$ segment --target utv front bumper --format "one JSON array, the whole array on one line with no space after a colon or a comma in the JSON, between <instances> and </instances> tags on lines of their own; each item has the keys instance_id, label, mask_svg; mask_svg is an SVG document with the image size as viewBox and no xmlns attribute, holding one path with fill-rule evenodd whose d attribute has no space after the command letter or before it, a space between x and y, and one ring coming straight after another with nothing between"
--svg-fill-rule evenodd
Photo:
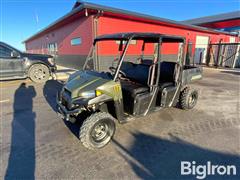
<instances>
[{"instance_id":1,"label":"utv front bumper","mask_svg":"<svg viewBox=\"0 0 240 180\"><path fill-rule=\"evenodd\" d=\"M68 122L70 119L70 118L77 114L81 113L82 110L79 108L73 110L69 110L63 105L61 100L58 94L57 95L56 99L57 107L57 112L59 116L67 120Z\"/></svg>"}]
</instances>

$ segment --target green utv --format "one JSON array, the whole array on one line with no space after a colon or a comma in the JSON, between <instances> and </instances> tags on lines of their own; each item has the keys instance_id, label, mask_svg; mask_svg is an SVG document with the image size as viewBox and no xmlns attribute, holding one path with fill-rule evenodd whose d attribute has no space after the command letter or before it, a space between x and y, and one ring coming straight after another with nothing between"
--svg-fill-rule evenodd
<instances>
[{"instance_id":1,"label":"green utv","mask_svg":"<svg viewBox=\"0 0 240 180\"><path fill-rule=\"evenodd\" d=\"M84 65L83 69L71 75L61 91L57 95L58 114L67 121L74 123L77 119L84 121L80 128L79 139L86 148L93 149L102 148L110 142L115 132L115 122L124 123L135 118L144 116L167 107L173 107L178 104L182 109L191 109L196 105L198 97L198 93L196 89L191 88L189 84L194 81L202 78L202 68L188 65L184 65L186 56L185 45L185 38L181 37L152 33L118 33L120 34L105 35L97 37L94 41L93 45ZM161 50L167 51L171 47L171 51L176 50L176 54L167 55L161 52ZM111 56L104 54L104 49L112 52Z\"/></svg>"}]
</instances>

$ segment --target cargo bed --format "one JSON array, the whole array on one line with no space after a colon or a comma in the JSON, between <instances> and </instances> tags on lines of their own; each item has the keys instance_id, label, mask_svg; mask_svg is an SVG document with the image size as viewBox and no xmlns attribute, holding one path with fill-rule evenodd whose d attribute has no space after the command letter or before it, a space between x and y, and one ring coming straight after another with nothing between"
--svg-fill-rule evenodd
<instances>
[{"instance_id":1,"label":"cargo bed","mask_svg":"<svg viewBox=\"0 0 240 180\"><path fill-rule=\"evenodd\" d=\"M202 79L202 67L190 66L189 64L188 66L184 66L182 77L182 84L185 85L195 81L198 80Z\"/></svg>"}]
</instances>

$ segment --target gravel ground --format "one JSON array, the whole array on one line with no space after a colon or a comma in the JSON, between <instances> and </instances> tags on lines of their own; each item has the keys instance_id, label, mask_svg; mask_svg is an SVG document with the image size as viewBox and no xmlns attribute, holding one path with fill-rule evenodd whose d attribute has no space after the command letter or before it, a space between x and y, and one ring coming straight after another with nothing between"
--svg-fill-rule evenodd
<instances>
[{"instance_id":1,"label":"gravel ground","mask_svg":"<svg viewBox=\"0 0 240 180\"><path fill-rule=\"evenodd\" d=\"M113 140L107 147L97 151L91 151L84 148L80 143L78 137L79 124L72 125L60 119L55 112L55 93L61 88L62 84L51 80L44 84L36 84L26 81L26 88L22 84L24 80L5 82L1 84L0 116L1 126L1 177L7 179L72 179L191 179L195 176L180 176L180 161L194 161L198 164L205 164L208 160L215 164L232 164L238 166L237 175L230 179L240 179L240 120L239 116L240 108L239 104L240 100L240 73L223 70L204 69L204 79L194 84L200 92L198 104L194 109L187 111L175 108L166 109L128 123L123 125L117 125L117 130ZM211 179L224 179L230 177L224 176L207 176Z\"/></svg>"}]
</instances>

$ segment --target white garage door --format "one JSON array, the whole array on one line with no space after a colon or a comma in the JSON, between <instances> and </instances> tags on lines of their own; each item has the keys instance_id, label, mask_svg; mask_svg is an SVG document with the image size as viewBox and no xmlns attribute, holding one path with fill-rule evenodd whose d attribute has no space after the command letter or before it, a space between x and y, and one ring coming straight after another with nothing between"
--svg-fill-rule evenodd
<instances>
[{"instance_id":1,"label":"white garage door","mask_svg":"<svg viewBox=\"0 0 240 180\"><path fill-rule=\"evenodd\" d=\"M230 37L230 43L235 43L235 37Z\"/></svg>"},{"instance_id":2,"label":"white garage door","mask_svg":"<svg viewBox=\"0 0 240 180\"><path fill-rule=\"evenodd\" d=\"M206 58L208 45L209 41L209 37L205 36L196 36L195 54L194 61L194 62L198 64L201 63L206 63Z\"/></svg>"}]
</instances>

